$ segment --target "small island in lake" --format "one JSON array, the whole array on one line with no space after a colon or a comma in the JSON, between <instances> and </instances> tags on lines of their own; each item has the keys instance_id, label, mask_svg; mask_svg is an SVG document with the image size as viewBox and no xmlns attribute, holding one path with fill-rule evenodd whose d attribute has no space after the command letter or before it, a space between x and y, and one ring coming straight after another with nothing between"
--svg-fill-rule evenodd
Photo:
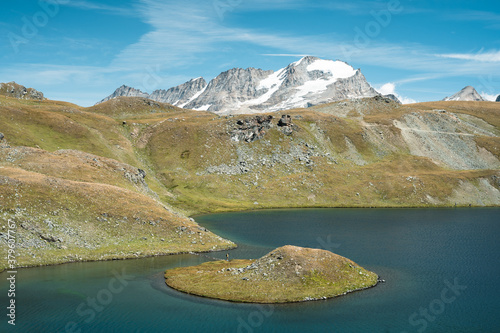
<instances>
[{"instance_id":1,"label":"small island in lake","mask_svg":"<svg viewBox=\"0 0 500 333\"><path fill-rule=\"evenodd\" d=\"M298 247L288 245L275 249L258 260L246 260L214 261L195 266L178 268L167 270L165 274L166 284L175 289L190 294L229 301L259 303L282 303L324 299L375 286L378 282L378 275L365 269L348 259L325 250Z\"/></svg>"}]
</instances>

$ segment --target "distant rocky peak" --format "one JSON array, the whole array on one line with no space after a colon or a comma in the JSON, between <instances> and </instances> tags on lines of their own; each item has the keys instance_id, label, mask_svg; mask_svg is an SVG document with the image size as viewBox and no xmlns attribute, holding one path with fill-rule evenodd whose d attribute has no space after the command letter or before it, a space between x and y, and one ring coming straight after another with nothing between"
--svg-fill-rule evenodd
<instances>
[{"instance_id":1,"label":"distant rocky peak","mask_svg":"<svg viewBox=\"0 0 500 333\"><path fill-rule=\"evenodd\" d=\"M118 88L109 96L105 98L96 104L102 103L115 98L120 97L136 97L149 98L149 94L145 93L140 90L124 85L123 85Z\"/></svg>"},{"instance_id":2,"label":"distant rocky peak","mask_svg":"<svg viewBox=\"0 0 500 333\"><path fill-rule=\"evenodd\" d=\"M471 86L466 86L460 91L453 95L449 97L447 97L442 101L485 101L485 99Z\"/></svg>"},{"instance_id":3,"label":"distant rocky peak","mask_svg":"<svg viewBox=\"0 0 500 333\"><path fill-rule=\"evenodd\" d=\"M313 56L304 56L304 57L297 61L290 64L290 66L306 66L318 60L320 60L320 58Z\"/></svg>"},{"instance_id":4,"label":"distant rocky peak","mask_svg":"<svg viewBox=\"0 0 500 333\"><path fill-rule=\"evenodd\" d=\"M157 90L152 93L149 98L156 101L164 103L168 103L176 106L183 107L190 102L195 98L207 87L207 83L203 77L197 77L199 78L192 79L180 85L171 88L167 90Z\"/></svg>"},{"instance_id":5,"label":"distant rocky peak","mask_svg":"<svg viewBox=\"0 0 500 333\"><path fill-rule=\"evenodd\" d=\"M147 93L145 93L138 89L124 85L123 85L116 90L127 95L124 97L147 97L150 95ZM139 96L131 96L133 95L141 95Z\"/></svg>"}]
</instances>

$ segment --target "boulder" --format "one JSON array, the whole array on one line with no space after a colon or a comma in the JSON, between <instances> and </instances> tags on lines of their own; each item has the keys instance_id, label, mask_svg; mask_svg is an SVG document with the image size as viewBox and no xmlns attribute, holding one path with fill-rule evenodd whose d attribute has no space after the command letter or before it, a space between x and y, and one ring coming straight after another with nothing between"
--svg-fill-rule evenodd
<instances>
[{"instance_id":1,"label":"boulder","mask_svg":"<svg viewBox=\"0 0 500 333\"><path fill-rule=\"evenodd\" d=\"M498 95L496 99L496 102L500 102L500 95Z\"/></svg>"},{"instance_id":2,"label":"boulder","mask_svg":"<svg viewBox=\"0 0 500 333\"><path fill-rule=\"evenodd\" d=\"M279 119L278 125L279 127L290 126L292 125L292 120L290 115L282 115L280 121Z\"/></svg>"},{"instance_id":3,"label":"boulder","mask_svg":"<svg viewBox=\"0 0 500 333\"><path fill-rule=\"evenodd\" d=\"M281 128L283 133L288 136L292 135L295 126L292 122L292 119L290 115L282 115L277 125L277 126Z\"/></svg>"}]
</instances>

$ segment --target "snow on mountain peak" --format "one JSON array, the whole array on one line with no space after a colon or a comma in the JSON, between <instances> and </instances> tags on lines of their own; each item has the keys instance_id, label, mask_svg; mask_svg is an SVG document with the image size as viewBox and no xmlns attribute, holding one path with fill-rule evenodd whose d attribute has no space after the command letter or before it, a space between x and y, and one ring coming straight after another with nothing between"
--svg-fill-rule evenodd
<instances>
[{"instance_id":1,"label":"snow on mountain peak","mask_svg":"<svg viewBox=\"0 0 500 333\"><path fill-rule=\"evenodd\" d=\"M180 107L197 110L206 110L220 114L251 113L268 112L308 106L335 101L348 98L371 97L379 94L369 84L359 70L356 70L347 63L337 60L325 60L311 56L307 56L277 71L249 68L245 69L237 68L231 69L222 73L208 83L201 77L192 80L168 90L158 90L152 93L149 98L158 101L170 103ZM129 93L123 89L108 98Z\"/></svg>"},{"instance_id":2,"label":"snow on mountain peak","mask_svg":"<svg viewBox=\"0 0 500 333\"><path fill-rule=\"evenodd\" d=\"M301 85L296 88L296 92L289 102L296 105L305 106L308 104L309 96L312 94L320 94L328 90L329 86L333 85L337 80L353 77L357 72L353 67L342 61L324 60L318 58L310 57L306 59L309 63L305 70L309 73L317 71L327 75L323 75L315 79L310 79L306 81Z\"/></svg>"},{"instance_id":3,"label":"snow on mountain peak","mask_svg":"<svg viewBox=\"0 0 500 333\"><path fill-rule=\"evenodd\" d=\"M352 76L356 74L356 70L351 66L344 62L340 61L318 59L314 61L314 62L307 66L307 71L314 71L316 70L331 74L331 75L337 79L340 78L347 78Z\"/></svg>"}]
</instances>

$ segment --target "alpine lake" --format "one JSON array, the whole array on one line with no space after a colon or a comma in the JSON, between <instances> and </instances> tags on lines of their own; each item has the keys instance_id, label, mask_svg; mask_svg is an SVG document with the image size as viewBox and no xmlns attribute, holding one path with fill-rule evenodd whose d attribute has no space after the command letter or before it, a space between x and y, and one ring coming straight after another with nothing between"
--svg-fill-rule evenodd
<instances>
[{"instance_id":1,"label":"alpine lake","mask_svg":"<svg viewBox=\"0 0 500 333\"><path fill-rule=\"evenodd\" d=\"M195 217L199 224L238 244L238 248L232 251L201 254L189 254L100 262L75 263L53 266L19 269L16 276L16 327L7 324L7 308L8 272L1 273L0 285L3 313L0 331L37 332L321 332L500 332L500 208L449 208L445 209L289 209L216 214ZM328 250L352 260L363 267L378 274L385 281L372 288L327 300L272 305L242 304L197 297L172 290L165 284L164 270L176 267L197 265L210 260L235 259L256 259L285 244Z\"/></svg>"}]
</instances>

